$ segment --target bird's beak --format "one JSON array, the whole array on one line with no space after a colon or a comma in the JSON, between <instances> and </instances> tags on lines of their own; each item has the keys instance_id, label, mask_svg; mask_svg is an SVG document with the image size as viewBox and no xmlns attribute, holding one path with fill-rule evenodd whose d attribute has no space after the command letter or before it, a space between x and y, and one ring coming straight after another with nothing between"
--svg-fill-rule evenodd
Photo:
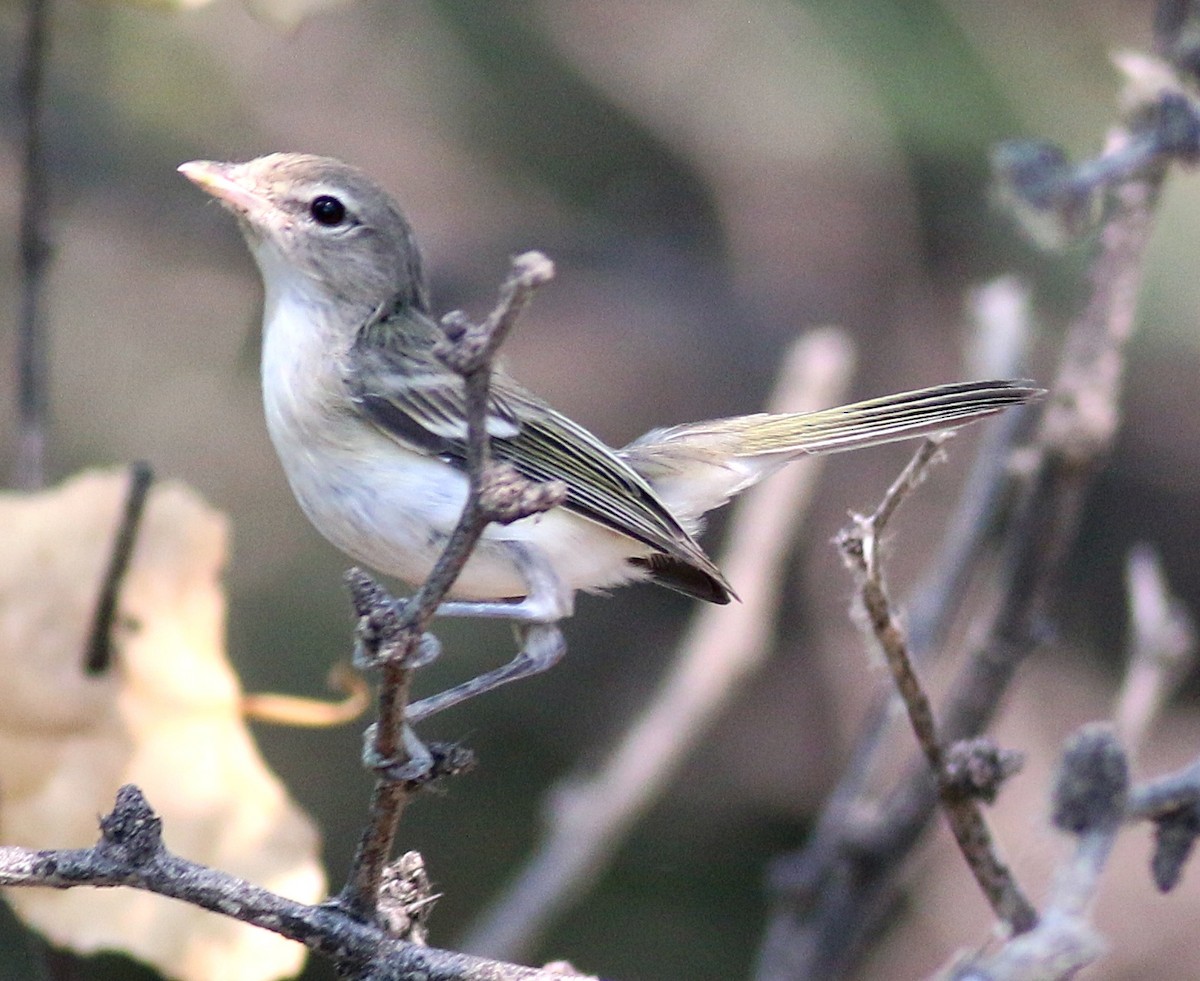
<instances>
[{"instance_id":1,"label":"bird's beak","mask_svg":"<svg viewBox=\"0 0 1200 981\"><path fill-rule=\"evenodd\" d=\"M178 167L178 171L199 187L239 213L249 215L261 212L267 205L266 199L238 176L239 165L210 161L198 160L184 163Z\"/></svg>"}]
</instances>

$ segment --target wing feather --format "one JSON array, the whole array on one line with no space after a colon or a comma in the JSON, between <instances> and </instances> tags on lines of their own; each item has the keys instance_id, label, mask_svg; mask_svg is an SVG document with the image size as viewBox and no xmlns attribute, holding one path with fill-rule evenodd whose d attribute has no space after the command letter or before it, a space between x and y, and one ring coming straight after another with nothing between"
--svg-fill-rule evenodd
<instances>
[{"instance_id":1,"label":"wing feather","mask_svg":"<svg viewBox=\"0 0 1200 981\"><path fill-rule=\"evenodd\" d=\"M568 489L564 507L646 545L671 560L645 563L665 584L708 600L728 599L732 592L717 568L666 507L646 480L595 435L562 415L499 370L494 375L487 419L493 456L514 466L523 476L536 481L564 480ZM440 329L417 311L403 310L366 324L352 353L351 380L353 398L365 416L381 430L410 448L430 453L461 469L466 465L465 398L461 379L440 363L432 351Z\"/></svg>"}]
</instances>

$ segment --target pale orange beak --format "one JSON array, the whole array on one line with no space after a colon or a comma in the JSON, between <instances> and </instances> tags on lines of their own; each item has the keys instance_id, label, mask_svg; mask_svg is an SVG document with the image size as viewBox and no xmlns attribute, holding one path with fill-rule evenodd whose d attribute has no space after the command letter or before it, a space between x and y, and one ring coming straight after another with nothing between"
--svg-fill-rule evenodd
<instances>
[{"instance_id":1,"label":"pale orange beak","mask_svg":"<svg viewBox=\"0 0 1200 981\"><path fill-rule=\"evenodd\" d=\"M199 187L236 211L246 214L260 212L267 203L264 198L233 175L239 165L212 161L197 160L184 163L178 167L178 171Z\"/></svg>"}]
</instances>

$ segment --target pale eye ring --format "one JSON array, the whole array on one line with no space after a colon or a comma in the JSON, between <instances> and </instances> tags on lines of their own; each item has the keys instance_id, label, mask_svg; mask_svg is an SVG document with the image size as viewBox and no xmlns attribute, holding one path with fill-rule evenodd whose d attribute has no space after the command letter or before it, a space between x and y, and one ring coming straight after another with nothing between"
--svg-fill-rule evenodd
<instances>
[{"instance_id":1,"label":"pale eye ring","mask_svg":"<svg viewBox=\"0 0 1200 981\"><path fill-rule=\"evenodd\" d=\"M315 197L310 204L309 209L312 217L318 224L330 227L342 224L346 220L347 212L344 204L334 195L323 194Z\"/></svg>"}]
</instances>

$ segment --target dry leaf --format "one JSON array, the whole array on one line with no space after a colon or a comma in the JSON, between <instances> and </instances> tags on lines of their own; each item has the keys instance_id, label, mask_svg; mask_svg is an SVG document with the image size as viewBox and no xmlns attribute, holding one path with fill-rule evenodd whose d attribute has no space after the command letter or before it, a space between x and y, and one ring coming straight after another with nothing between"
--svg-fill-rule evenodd
<instances>
[{"instance_id":1,"label":"dry leaf","mask_svg":"<svg viewBox=\"0 0 1200 981\"><path fill-rule=\"evenodd\" d=\"M166 846L184 857L233 873L299 901L315 902L325 894L315 829L261 759L240 715L241 689L224 653L225 603L219 579L227 556L228 522L184 486L169 482L152 486L119 602L112 667L93 678L83 672L84 650L96 599L108 563L129 483L124 472L90 472L42 494L0 494L0 768L0 842L36 848L84 847L97 840L97 816L110 810L118 786L138 784L163 820ZM251 981L294 975L303 964L304 948L268 932L162 897L126 889L61 891L25 888L6 891L18 916L60 946L82 953L114 948L153 965L167 976L196 981Z\"/></svg>"}]
</instances>

